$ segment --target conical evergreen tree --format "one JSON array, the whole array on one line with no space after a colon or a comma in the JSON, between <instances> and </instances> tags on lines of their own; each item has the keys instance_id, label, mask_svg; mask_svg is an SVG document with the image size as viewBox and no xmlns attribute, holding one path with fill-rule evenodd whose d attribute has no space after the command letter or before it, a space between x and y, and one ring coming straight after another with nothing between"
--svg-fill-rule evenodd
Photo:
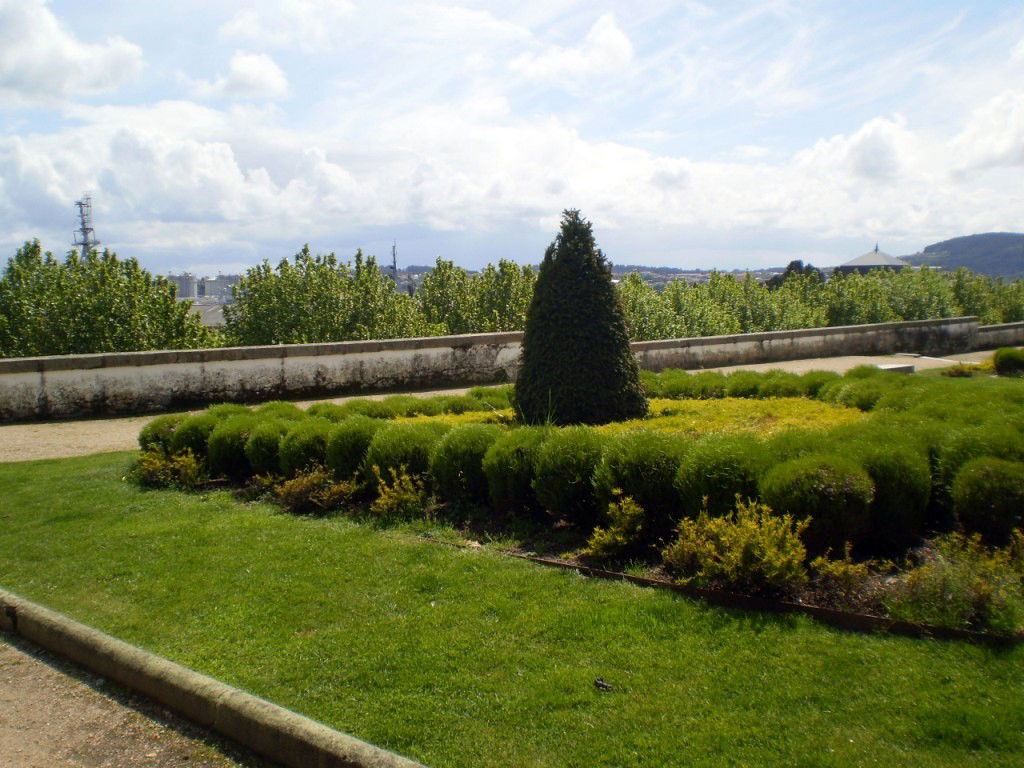
<instances>
[{"instance_id":1,"label":"conical evergreen tree","mask_svg":"<svg viewBox=\"0 0 1024 768\"><path fill-rule=\"evenodd\" d=\"M565 210L559 234L546 251L527 316L521 359L514 395L516 409L524 423L597 424L643 416L647 410L636 360L630 348L623 310L613 286L610 267L602 252L596 247L590 223L582 219L578 210Z\"/></svg>"}]
</instances>

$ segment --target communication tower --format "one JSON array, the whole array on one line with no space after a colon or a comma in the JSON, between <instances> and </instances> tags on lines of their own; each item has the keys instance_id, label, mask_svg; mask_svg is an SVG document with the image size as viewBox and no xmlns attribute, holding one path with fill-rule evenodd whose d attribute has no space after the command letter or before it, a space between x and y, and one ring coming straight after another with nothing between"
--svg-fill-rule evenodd
<instances>
[{"instance_id":1,"label":"communication tower","mask_svg":"<svg viewBox=\"0 0 1024 768\"><path fill-rule=\"evenodd\" d=\"M84 194L82 199L74 202L78 209L80 221L80 228L74 232L73 245L81 248L81 257L85 258L91 250L101 244L96 238L92 222L92 209L91 198L90 194Z\"/></svg>"}]
</instances>

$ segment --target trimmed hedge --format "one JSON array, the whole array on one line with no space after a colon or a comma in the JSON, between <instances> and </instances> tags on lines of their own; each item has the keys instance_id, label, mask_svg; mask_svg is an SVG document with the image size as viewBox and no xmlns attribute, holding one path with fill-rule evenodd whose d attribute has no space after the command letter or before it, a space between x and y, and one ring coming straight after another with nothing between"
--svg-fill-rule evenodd
<instances>
[{"instance_id":1,"label":"trimmed hedge","mask_svg":"<svg viewBox=\"0 0 1024 768\"><path fill-rule=\"evenodd\" d=\"M600 433L590 427L576 426L557 430L539 448L534 465L535 471L533 486L539 503L556 517L565 518L581 526L592 527L601 516L593 480L594 472L601 458L604 441Z\"/></svg>"},{"instance_id":2,"label":"trimmed hedge","mask_svg":"<svg viewBox=\"0 0 1024 768\"><path fill-rule=\"evenodd\" d=\"M595 487L603 509L616 498L615 490L620 490L623 497L630 497L645 511L648 522L645 532L648 537L646 543L653 544L669 536L681 516L678 498L674 483L681 462L690 443L686 440L661 433L645 431L631 431L615 436L606 443L601 460L595 471Z\"/></svg>"},{"instance_id":3,"label":"trimmed hedge","mask_svg":"<svg viewBox=\"0 0 1024 768\"><path fill-rule=\"evenodd\" d=\"M517 428L499 437L489 448L484 456L482 467L488 483L488 493L493 507L499 514L516 515L522 513L535 514L539 512L539 506L533 488L535 460L541 446L551 435L553 431L550 427L535 426Z\"/></svg>"},{"instance_id":4,"label":"trimmed hedge","mask_svg":"<svg viewBox=\"0 0 1024 768\"><path fill-rule=\"evenodd\" d=\"M294 422L287 419L264 419L253 428L245 445L245 455L254 474L265 475L277 474L280 470L279 447L281 439L286 432L293 426Z\"/></svg>"},{"instance_id":5,"label":"trimmed hedge","mask_svg":"<svg viewBox=\"0 0 1024 768\"><path fill-rule=\"evenodd\" d=\"M931 477L926 456L908 445L866 441L851 446L850 454L864 469L874 484L875 494L870 507L869 531L865 538L866 550L875 555L898 555L917 544L924 532L931 490Z\"/></svg>"},{"instance_id":6,"label":"trimmed hedge","mask_svg":"<svg viewBox=\"0 0 1024 768\"><path fill-rule=\"evenodd\" d=\"M181 422L170 437L169 442L169 454L180 454L188 451L197 459L205 462L208 438L221 421L217 416L208 412L203 412L190 416Z\"/></svg>"},{"instance_id":7,"label":"trimmed hedge","mask_svg":"<svg viewBox=\"0 0 1024 768\"><path fill-rule=\"evenodd\" d=\"M728 515L735 510L737 494L743 499L756 499L758 494L758 479L768 461L763 443L750 435L714 435L695 442L682 461L675 478L675 485L680 497L682 516L695 518L704 508L712 516Z\"/></svg>"},{"instance_id":8,"label":"trimmed hedge","mask_svg":"<svg viewBox=\"0 0 1024 768\"><path fill-rule=\"evenodd\" d=\"M483 469L483 459L488 449L502 434L501 428L494 425L482 424L469 424L454 428L444 435L435 446L431 455L429 466L435 489L441 497L450 501L478 504L486 503L488 496L487 478Z\"/></svg>"},{"instance_id":9,"label":"trimmed hedge","mask_svg":"<svg viewBox=\"0 0 1024 768\"><path fill-rule=\"evenodd\" d=\"M140 448L144 451L156 451L166 455L170 455L170 445L172 436L177 429L190 415L183 413L161 415L143 426L138 437Z\"/></svg>"},{"instance_id":10,"label":"trimmed hedge","mask_svg":"<svg viewBox=\"0 0 1024 768\"><path fill-rule=\"evenodd\" d=\"M969 533L979 532L988 544L998 546L1007 545L1013 528L1024 528L1024 462L1003 460L991 457L981 457L965 463L955 477L952 487L953 507L960 522Z\"/></svg>"},{"instance_id":11,"label":"trimmed hedge","mask_svg":"<svg viewBox=\"0 0 1024 768\"><path fill-rule=\"evenodd\" d=\"M306 410L306 414L311 417L321 418L338 424L348 417L348 412L342 405L331 402L319 402L309 406Z\"/></svg>"},{"instance_id":12,"label":"trimmed hedge","mask_svg":"<svg viewBox=\"0 0 1024 768\"><path fill-rule=\"evenodd\" d=\"M285 401L270 401L258 407L254 412L258 415L265 418L281 419L293 421L298 421L307 418L307 413L291 402Z\"/></svg>"},{"instance_id":13,"label":"trimmed hedge","mask_svg":"<svg viewBox=\"0 0 1024 768\"><path fill-rule=\"evenodd\" d=\"M336 479L345 480L352 478L364 467L364 460L369 446L375 434L386 425L385 421L362 415L352 415L341 422L329 433L325 458L327 467L332 471Z\"/></svg>"},{"instance_id":14,"label":"trimmed hedge","mask_svg":"<svg viewBox=\"0 0 1024 768\"><path fill-rule=\"evenodd\" d=\"M326 460L326 450L328 437L334 426L330 421L317 418L308 418L292 426L281 440L279 448L280 469L287 476L292 476L298 473L325 466Z\"/></svg>"},{"instance_id":15,"label":"trimmed hedge","mask_svg":"<svg viewBox=\"0 0 1024 768\"><path fill-rule=\"evenodd\" d=\"M364 470L368 478L372 478L372 468L377 467L382 477L387 478L391 470L398 472L403 468L411 475L424 475L429 469L430 455L434 446L449 429L449 426L440 422L422 422L389 424L376 432L370 442L364 461Z\"/></svg>"},{"instance_id":16,"label":"trimmed hedge","mask_svg":"<svg viewBox=\"0 0 1024 768\"><path fill-rule=\"evenodd\" d=\"M820 454L807 456L779 464L767 472L761 479L761 497L776 513L793 515L797 519L812 519L803 536L809 556L824 555L830 550L834 556L841 556L848 541L856 548L862 542L870 527L870 505L874 497L874 486L867 472L853 461L837 456Z\"/></svg>"},{"instance_id":17,"label":"trimmed hedge","mask_svg":"<svg viewBox=\"0 0 1024 768\"><path fill-rule=\"evenodd\" d=\"M224 476L237 479L246 478L252 474L252 468L244 451L252 430L263 421L253 413L246 411L223 420L210 434L207 445L207 452L210 476Z\"/></svg>"},{"instance_id":18,"label":"trimmed hedge","mask_svg":"<svg viewBox=\"0 0 1024 768\"><path fill-rule=\"evenodd\" d=\"M993 365L998 375L1003 376L1017 376L1024 375L1024 349L1009 347L997 349L993 357Z\"/></svg>"}]
</instances>

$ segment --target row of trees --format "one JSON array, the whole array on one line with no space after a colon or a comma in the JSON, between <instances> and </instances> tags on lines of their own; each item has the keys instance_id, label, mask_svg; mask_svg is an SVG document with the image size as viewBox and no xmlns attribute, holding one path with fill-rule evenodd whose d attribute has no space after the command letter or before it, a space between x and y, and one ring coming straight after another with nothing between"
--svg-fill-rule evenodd
<instances>
[{"instance_id":1,"label":"row of trees","mask_svg":"<svg viewBox=\"0 0 1024 768\"><path fill-rule=\"evenodd\" d=\"M185 302L174 301L174 286L142 269L134 259L121 260L113 252L94 252L83 258L74 251L62 260L43 252L38 242L26 243L8 263L0 279L0 353L1 357L212 346L315 342L522 330L536 279L535 269L504 260L473 275L440 258L413 297L398 291L372 258L357 252L353 262L340 261L334 254L312 254L308 247L273 268L267 261L249 270L236 288L236 303L226 307L223 333L204 328ZM988 323L1024 320L1024 281L1004 281L961 270L951 274L924 269L833 276L825 282L816 270L792 270L773 286L724 274L712 274L707 283L672 282L658 292L634 272L617 285L631 339L642 340L973 315Z\"/></svg>"}]
</instances>

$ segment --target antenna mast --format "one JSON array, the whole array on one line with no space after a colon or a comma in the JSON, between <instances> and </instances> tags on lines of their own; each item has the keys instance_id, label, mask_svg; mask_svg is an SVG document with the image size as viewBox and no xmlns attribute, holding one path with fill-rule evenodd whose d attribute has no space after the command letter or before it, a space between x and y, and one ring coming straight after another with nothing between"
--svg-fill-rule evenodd
<instances>
[{"instance_id":1,"label":"antenna mast","mask_svg":"<svg viewBox=\"0 0 1024 768\"><path fill-rule=\"evenodd\" d=\"M394 281L397 286L397 240L393 241L392 254L392 264L391 268Z\"/></svg>"},{"instance_id":2,"label":"antenna mast","mask_svg":"<svg viewBox=\"0 0 1024 768\"><path fill-rule=\"evenodd\" d=\"M74 232L73 245L80 247L82 259L86 258L90 251L101 243L96 239L92 221L92 206L90 194L84 194L82 199L74 202L78 209L80 221L80 228Z\"/></svg>"}]
</instances>

